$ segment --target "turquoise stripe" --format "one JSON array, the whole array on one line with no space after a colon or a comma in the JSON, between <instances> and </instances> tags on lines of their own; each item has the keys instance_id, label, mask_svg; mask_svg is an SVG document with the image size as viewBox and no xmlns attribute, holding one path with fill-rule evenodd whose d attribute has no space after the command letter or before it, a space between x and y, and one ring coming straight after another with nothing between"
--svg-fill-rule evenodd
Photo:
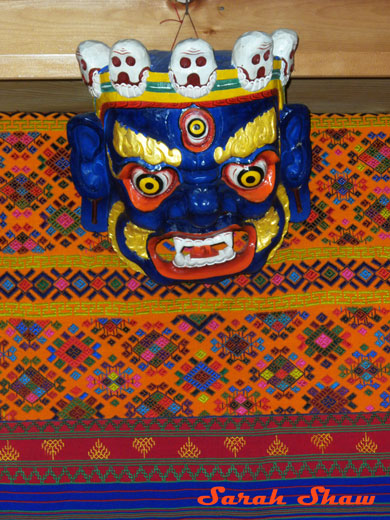
<instances>
[{"instance_id":1,"label":"turquoise stripe","mask_svg":"<svg viewBox=\"0 0 390 520\"><path fill-rule=\"evenodd\" d=\"M239 79L229 79L227 80L221 80L217 81L212 90L213 91L228 90L238 88L240 88L240 84L238 80Z\"/></svg>"},{"instance_id":2,"label":"turquoise stripe","mask_svg":"<svg viewBox=\"0 0 390 520\"><path fill-rule=\"evenodd\" d=\"M147 85L146 92L176 93L175 92L171 84L166 82L148 82ZM232 89L239 88L240 86L238 79L231 79L227 80L223 80L217 81L212 90L213 91L229 90ZM101 84L101 89L103 93L115 92L115 90L110 82L106 82Z\"/></svg>"},{"instance_id":3,"label":"turquoise stripe","mask_svg":"<svg viewBox=\"0 0 390 520\"><path fill-rule=\"evenodd\" d=\"M170 92L174 93L175 92L171 84L170 83L162 82L148 82L147 85L146 91L151 92Z\"/></svg>"}]
</instances>

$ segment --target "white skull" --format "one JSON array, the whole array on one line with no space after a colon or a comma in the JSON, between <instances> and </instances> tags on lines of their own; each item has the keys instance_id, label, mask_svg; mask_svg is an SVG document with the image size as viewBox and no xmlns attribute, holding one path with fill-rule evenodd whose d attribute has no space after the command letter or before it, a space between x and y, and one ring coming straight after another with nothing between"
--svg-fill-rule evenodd
<instances>
[{"instance_id":1,"label":"white skull","mask_svg":"<svg viewBox=\"0 0 390 520\"><path fill-rule=\"evenodd\" d=\"M108 66L110 49L107 45L98 41L88 40L80 43L76 51L76 55L83 81L88 87L91 95L97 98L101 96L101 92L99 72L103 67Z\"/></svg>"},{"instance_id":2,"label":"white skull","mask_svg":"<svg viewBox=\"0 0 390 520\"><path fill-rule=\"evenodd\" d=\"M298 42L298 36L294 31L286 29L279 29L272 34L274 45L274 55L282 60L280 72L280 77L283 87L288 83L291 74L294 68L294 57Z\"/></svg>"},{"instance_id":3,"label":"white skull","mask_svg":"<svg viewBox=\"0 0 390 520\"><path fill-rule=\"evenodd\" d=\"M243 34L235 43L232 53L232 64L236 67L238 74L238 78L242 87L247 90L253 92L264 88L271 79L273 70L273 43L272 39L268 34L258 31L254 31Z\"/></svg>"},{"instance_id":4,"label":"white skull","mask_svg":"<svg viewBox=\"0 0 390 520\"><path fill-rule=\"evenodd\" d=\"M109 63L109 68L110 80L114 88L121 96L129 98L142 95L146 88L146 81L149 74L151 64L149 55L146 49L139 41L130 39L126 40L121 40L115 43L111 49Z\"/></svg>"},{"instance_id":5,"label":"white skull","mask_svg":"<svg viewBox=\"0 0 390 520\"><path fill-rule=\"evenodd\" d=\"M171 84L176 92L186 97L195 98L199 98L208 94L212 89L216 80L216 70L217 66L212 48L206 41L199 39L189 39L181 42L176 45L172 53L169 68L169 76Z\"/></svg>"}]
</instances>

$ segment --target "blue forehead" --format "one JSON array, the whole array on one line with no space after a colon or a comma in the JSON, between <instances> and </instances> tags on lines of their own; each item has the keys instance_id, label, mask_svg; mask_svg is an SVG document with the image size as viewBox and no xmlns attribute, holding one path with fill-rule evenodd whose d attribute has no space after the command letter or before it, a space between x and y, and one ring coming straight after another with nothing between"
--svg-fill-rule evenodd
<instances>
[{"instance_id":1,"label":"blue forehead","mask_svg":"<svg viewBox=\"0 0 390 520\"><path fill-rule=\"evenodd\" d=\"M104 125L106 134L110 143L115 121L137 133L141 133L145 136L165 143L170 149L177 148L182 152L182 162L181 167L185 169L195 167L211 168L216 165L213 157L215 148L225 146L229 138L233 136L239 129L245 127L247 123L252 121L258 116L273 108L278 112L278 98L274 96L264 99L259 99L246 102L212 107L206 109L215 121L215 138L209 149L202 152L193 152L184 147L182 142L179 121L181 114L192 107L198 107L196 103L186 108L116 108L110 109L106 112Z\"/></svg>"}]
</instances>

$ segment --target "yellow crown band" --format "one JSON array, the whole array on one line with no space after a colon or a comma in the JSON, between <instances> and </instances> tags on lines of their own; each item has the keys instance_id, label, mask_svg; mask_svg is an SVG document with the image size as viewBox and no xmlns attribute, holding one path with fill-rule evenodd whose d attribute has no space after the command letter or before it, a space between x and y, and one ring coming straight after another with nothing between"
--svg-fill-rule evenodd
<instances>
[{"instance_id":1,"label":"yellow crown band","mask_svg":"<svg viewBox=\"0 0 390 520\"><path fill-rule=\"evenodd\" d=\"M285 101L284 89L279 78L273 79L268 83L266 88L254 93L246 90L239 86L236 69L230 69L226 70L218 70L216 86L209 94L195 100L185 97L175 92L171 86L167 73L161 73L151 72L148 77L146 89L142 95L132 98L127 98L122 96L112 88L109 78L108 72L101 74L101 79L102 93L96 101L95 109L98 117L102 117L108 108L119 107L126 108L148 106L170 106L179 108L193 104L209 106L215 104L234 102L233 100L237 98L237 102L244 102L274 95L278 95L278 103L280 111L283 108Z\"/></svg>"}]
</instances>

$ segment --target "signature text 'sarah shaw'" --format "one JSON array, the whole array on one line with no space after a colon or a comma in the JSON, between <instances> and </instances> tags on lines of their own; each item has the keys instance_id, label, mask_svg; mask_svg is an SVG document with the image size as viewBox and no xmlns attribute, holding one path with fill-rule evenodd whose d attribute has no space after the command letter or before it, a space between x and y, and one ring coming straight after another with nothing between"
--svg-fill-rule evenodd
<instances>
[{"instance_id":1,"label":"signature text 'sarah shaw'","mask_svg":"<svg viewBox=\"0 0 390 520\"><path fill-rule=\"evenodd\" d=\"M198 503L205 506L222 505L263 505L287 505L283 495L278 495L278 489L274 488L269 496L263 495L250 496L242 492L235 495L231 495L225 494L226 488L222 486L213 486L210 491L210 495L201 496L197 498ZM296 497L297 503L304 506L323 505L373 505L375 500L375 495L334 495L330 493L330 489L320 486L315 486L310 489L310 494L306 495L299 495Z\"/></svg>"}]
</instances>

